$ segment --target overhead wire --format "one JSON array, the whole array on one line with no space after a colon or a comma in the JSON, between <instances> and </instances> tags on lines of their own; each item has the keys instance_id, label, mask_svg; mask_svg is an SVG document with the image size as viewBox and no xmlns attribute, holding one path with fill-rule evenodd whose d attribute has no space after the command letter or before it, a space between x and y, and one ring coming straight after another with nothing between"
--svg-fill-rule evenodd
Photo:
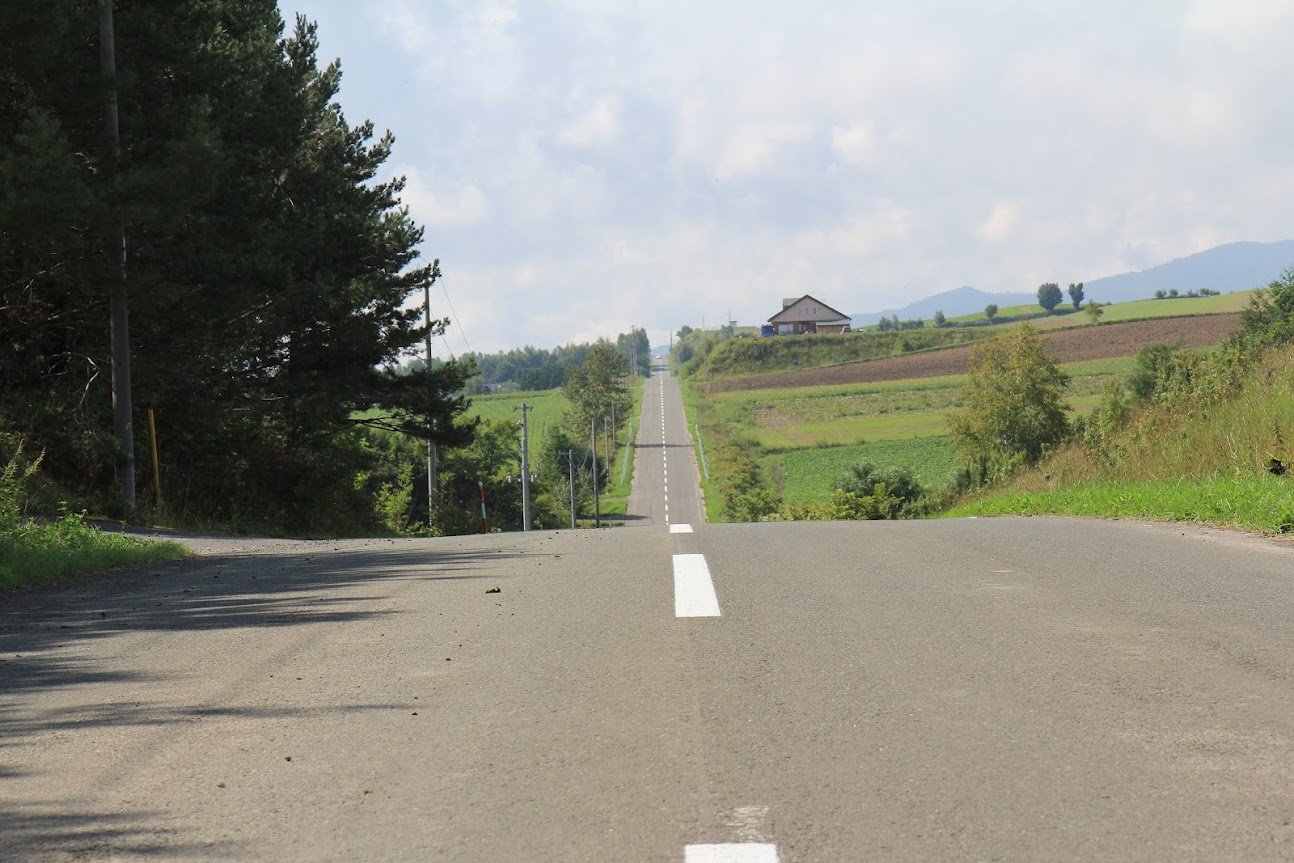
<instances>
[{"instance_id":1,"label":"overhead wire","mask_svg":"<svg viewBox=\"0 0 1294 863\"><path fill-rule=\"evenodd\" d=\"M458 330L468 352L472 352L470 345L460 320L453 305L446 286L443 275L440 280L442 291L451 313L451 321Z\"/></svg>"}]
</instances>

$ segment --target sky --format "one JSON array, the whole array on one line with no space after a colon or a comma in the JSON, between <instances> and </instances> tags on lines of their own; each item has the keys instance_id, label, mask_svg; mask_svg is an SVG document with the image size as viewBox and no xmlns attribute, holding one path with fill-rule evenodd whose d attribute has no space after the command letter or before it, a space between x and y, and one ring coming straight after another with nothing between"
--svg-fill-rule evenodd
<instances>
[{"instance_id":1,"label":"sky","mask_svg":"<svg viewBox=\"0 0 1294 863\"><path fill-rule=\"evenodd\" d=\"M882 311L967 284L990 292L1033 291L1044 280L1065 284L1149 267L1227 242L1294 239L1294 113L1286 103L1294 71L1294 0L1087 0L1083 2L727 0L462 0L279 0L285 19L301 13L319 23L320 62L342 61L341 105L352 126L368 119L397 137L388 173L408 178L403 201L426 231L422 254L440 260L444 278L433 297L433 313L455 319L438 349L443 355L588 341L642 326L657 345L682 325L759 324L781 309L781 298L809 294L847 314Z\"/></svg>"}]
</instances>

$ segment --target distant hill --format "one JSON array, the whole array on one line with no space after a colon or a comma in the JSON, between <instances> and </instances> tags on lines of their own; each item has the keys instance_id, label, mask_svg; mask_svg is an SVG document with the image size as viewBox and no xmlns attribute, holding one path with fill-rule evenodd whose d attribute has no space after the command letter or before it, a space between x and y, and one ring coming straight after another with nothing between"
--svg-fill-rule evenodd
<instances>
[{"instance_id":1,"label":"distant hill","mask_svg":"<svg viewBox=\"0 0 1294 863\"><path fill-rule=\"evenodd\" d=\"M981 311L990 303L1004 307L1036 302L1036 293L989 293L967 285L922 299L899 309L888 309L881 312L855 315L851 316L851 326L856 328L877 323L883 317L897 316L903 320L921 319L928 320L938 311L942 311L946 317L954 317Z\"/></svg>"},{"instance_id":2,"label":"distant hill","mask_svg":"<svg viewBox=\"0 0 1294 863\"><path fill-rule=\"evenodd\" d=\"M1085 283L1085 295L1100 302L1119 302L1152 297L1155 291L1176 289L1180 293L1207 287L1225 293L1264 287L1294 264L1294 240L1269 243L1241 242L1226 244L1141 271L1094 279Z\"/></svg>"},{"instance_id":3,"label":"distant hill","mask_svg":"<svg viewBox=\"0 0 1294 863\"><path fill-rule=\"evenodd\" d=\"M1141 271L1085 280L1085 296L1103 303L1152 298L1156 290L1176 290L1181 293L1206 287L1225 293L1265 286L1294 264L1294 240L1268 243L1240 242L1226 244ZM858 327L874 324L882 317L898 316L901 320L920 319L929 320L937 310L950 317L981 311L989 302L1004 307L1036 302L1035 293L990 293L966 286L928 297L901 308L852 316L852 326Z\"/></svg>"}]
</instances>

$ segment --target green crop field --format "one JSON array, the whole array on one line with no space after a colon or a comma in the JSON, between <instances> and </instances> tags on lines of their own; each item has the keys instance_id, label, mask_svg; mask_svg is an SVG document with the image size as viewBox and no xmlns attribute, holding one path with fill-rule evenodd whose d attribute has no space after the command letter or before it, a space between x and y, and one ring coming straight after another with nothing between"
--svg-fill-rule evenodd
<instances>
[{"instance_id":1,"label":"green crop field","mask_svg":"<svg viewBox=\"0 0 1294 863\"><path fill-rule=\"evenodd\" d=\"M1102 305L1101 323L1123 322L1156 318L1235 313L1245 309L1256 291L1243 291L1209 297L1149 299ZM1088 325L1092 322L1084 311L1070 312L1064 314L1039 317L1030 321L1031 325L1044 329ZM1001 317L1042 315L1043 309L1037 305L1023 305L1003 308L997 313ZM983 311L970 314L948 318L949 323L967 323L985 320ZM991 326L990 330L1013 326L1015 322ZM1070 309L1066 303L1060 309Z\"/></svg>"},{"instance_id":2,"label":"green crop field","mask_svg":"<svg viewBox=\"0 0 1294 863\"><path fill-rule=\"evenodd\" d=\"M852 465L865 461L884 467L908 467L925 487L937 487L947 482L954 471L955 465L947 438L943 436L928 436L894 441L879 441L854 445L810 448L769 455L762 460L762 467L789 503L805 503L826 501L837 481Z\"/></svg>"},{"instance_id":3,"label":"green crop field","mask_svg":"<svg viewBox=\"0 0 1294 863\"><path fill-rule=\"evenodd\" d=\"M837 446L867 441L894 440L944 434L944 415L958 407L964 376L943 376L920 379L860 384L743 391L706 395L715 420L730 431L738 431L772 452L819 446ZM1126 375L1133 365L1133 358L1116 358L1069 364L1064 367L1073 379L1067 395L1076 413L1086 413L1095 405L1109 380Z\"/></svg>"},{"instance_id":4,"label":"green crop field","mask_svg":"<svg viewBox=\"0 0 1294 863\"><path fill-rule=\"evenodd\" d=\"M942 376L921 379L705 394L685 386L685 396L691 416L700 416L706 438L740 437L754 442L762 454L758 460L763 477L790 503L825 502L838 479L853 464L866 459L879 467L907 466L928 489L942 487L954 472L953 458L946 434L946 414L959 407L965 376ZM1065 364L1072 381L1066 395L1074 416L1086 415L1095 407L1109 382L1124 378L1134 365L1134 358L1128 357ZM703 481L711 519L720 517L716 484Z\"/></svg>"},{"instance_id":5,"label":"green crop field","mask_svg":"<svg viewBox=\"0 0 1294 863\"><path fill-rule=\"evenodd\" d=\"M534 407L528 416L531 453L536 453L542 450L548 430L558 428L562 415L568 404L566 398L559 389L545 391L472 396L467 415L478 416L487 421L520 421L520 411L515 409L524 402Z\"/></svg>"}]
</instances>

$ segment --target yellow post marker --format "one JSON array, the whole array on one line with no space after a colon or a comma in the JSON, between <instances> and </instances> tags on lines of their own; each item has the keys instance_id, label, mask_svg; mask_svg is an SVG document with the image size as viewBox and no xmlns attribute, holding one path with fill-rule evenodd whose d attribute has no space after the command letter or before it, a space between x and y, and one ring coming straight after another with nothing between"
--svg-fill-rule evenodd
<instances>
[{"instance_id":1,"label":"yellow post marker","mask_svg":"<svg viewBox=\"0 0 1294 863\"><path fill-rule=\"evenodd\" d=\"M153 481L155 493L156 503L160 508L162 502L162 497L159 466L157 438L153 408L149 406L147 412L150 440Z\"/></svg>"}]
</instances>

